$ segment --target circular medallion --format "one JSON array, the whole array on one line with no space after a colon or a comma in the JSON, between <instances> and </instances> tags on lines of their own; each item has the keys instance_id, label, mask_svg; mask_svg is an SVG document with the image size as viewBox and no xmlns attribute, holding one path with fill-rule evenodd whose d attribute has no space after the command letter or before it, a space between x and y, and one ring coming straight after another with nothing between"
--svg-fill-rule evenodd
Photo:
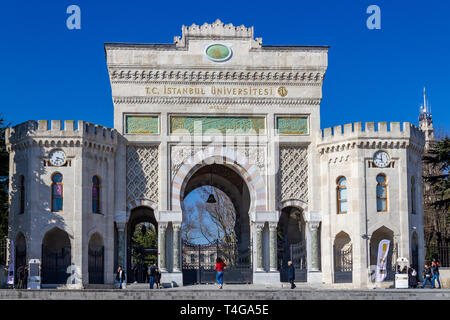
<instances>
[{"instance_id":1,"label":"circular medallion","mask_svg":"<svg viewBox=\"0 0 450 320\"><path fill-rule=\"evenodd\" d=\"M281 97L285 97L286 96L288 92L286 88L282 86L283 87L279 87L277 91L278 93Z\"/></svg>"},{"instance_id":2,"label":"circular medallion","mask_svg":"<svg viewBox=\"0 0 450 320\"><path fill-rule=\"evenodd\" d=\"M222 62L227 60L231 58L232 52L231 48L222 44L212 44L207 47L205 51L206 56L211 60L217 62Z\"/></svg>"}]
</instances>

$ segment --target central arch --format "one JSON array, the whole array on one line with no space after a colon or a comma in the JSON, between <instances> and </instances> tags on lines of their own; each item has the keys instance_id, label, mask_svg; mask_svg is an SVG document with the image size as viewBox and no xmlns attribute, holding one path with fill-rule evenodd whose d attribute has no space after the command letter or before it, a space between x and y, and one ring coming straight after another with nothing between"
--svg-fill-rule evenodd
<instances>
[{"instance_id":1,"label":"central arch","mask_svg":"<svg viewBox=\"0 0 450 320\"><path fill-rule=\"evenodd\" d=\"M206 165L213 164L220 164L228 166L240 174L250 191L250 211L262 211L266 210L266 186L258 167L250 162L248 158L245 157L235 150L224 147L210 147L202 150L185 160L181 166L177 171L172 181L172 188L171 203L173 211L182 211L181 204L187 184L191 176L200 168Z\"/></svg>"},{"instance_id":2,"label":"central arch","mask_svg":"<svg viewBox=\"0 0 450 320\"><path fill-rule=\"evenodd\" d=\"M248 283L252 281L252 268L250 222L249 212L251 204L251 193L247 184L239 172L232 165L211 163L201 166L197 166L195 172L189 176L183 185L183 191L181 204L183 219L182 230L183 240L183 280L184 284L199 283L213 283L215 278L215 258L220 256L228 266L224 282L229 283ZM194 226L194 231L197 223L203 243L195 242L187 236L186 228ZM185 200L191 193L198 202L193 206L186 207ZM208 195L214 195L215 203L207 203ZM204 231L209 228L214 229L214 232Z\"/></svg>"}]
</instances>

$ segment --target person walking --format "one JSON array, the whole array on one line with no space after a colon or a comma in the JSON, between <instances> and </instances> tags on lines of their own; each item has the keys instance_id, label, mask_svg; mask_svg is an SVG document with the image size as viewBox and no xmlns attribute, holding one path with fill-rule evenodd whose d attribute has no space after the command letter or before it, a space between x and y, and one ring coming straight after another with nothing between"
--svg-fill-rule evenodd
<instances>
[{"instance_id":1,"label":"person walking","mask_svg":"<svg viewBox=\"0 0 450 320\"><path fill-rule=\"evenodd\" d=\"M148 270L149 280L150 285L150 289L153 289L155 281L156 272L156 268L157 270L156 264L152 264Z\"/></svg>"},{"instance_id":2,"label":"person walking","mask_svg":"<svg viewBox=\"0 0 450 320\"><path fill-rule=\"evenodd\" d=\"M433 260L431 265L432 277L431 282L433 287L436 287L436 285L435 281L437 280L439 287L438 285L438 289L441 289L441 285L439 277L439 267L438 263L434 260Z\"/></svg>"},{"instance_id":3,"label":"person walking","mask_svg":"<svg viewBox=\"0 0 450 320\"><path fill-rule=\"evenodd\" d=\"M416 288L418 283L417 278L417 272L414 268L412 264L408 270L408 287L411 288Z\"/></svg>"},{"instance_id":4,"label":"person walking","mask_svg":"<svg viewBox=\"0 0 450 320\"><path fill-rule=\"evenodd\" d=\"M291 285L291 289L294 289L296 286L294 282L295 280L295 267L292 262L293 261L288 261L288 281L289 281Z\"/></svg>"},{"instance_id":5,"label":"person walking","mask_svg":"<svg viewBox=\"0 0 450 320\"><path fill-rule=\"evenodd\" d=\"M157 289L160 289L161 288L160 284L161 278L161 271L158 267L155 271L155 282Z\"/></svg>"},{"instance_id":6,"label":"person walking","mask_svg":"<svg viewBox=\"0 0 450 320\"><path fill-rule=\"evenodd\" d=\"M27 263L24 268L24 276L23 285L24 289L27 289L28 287L28 283L29 267Z\"/></svg>"},{"instance_id":7,"label":"person walking","mask_svg":"<svg viewBox=\"0 0 450 320\"><path fill-rule=\"evenodd\" d=\"M125 273L121 265L120 267L119 265L116 276L116 279L119 283L119 289L122 289L122 285L123 283L126 279Z\"/></svg>"},{"instance_id":8,"label":"person walking","mask_svg":"<svg viewBox=\"0 0 450 320\"><path fill-rule=\"evenodd\" d=\"M217 257L216 262L215 268L217 272L216 276L216 280L218 284L219 289L223 289L223 282L224 270L226 266L226 265L220 257Z\"/></svg>"},{"instance_id":9,"label":"person walking","mask_svg":"<svg viewBox=\"0 0 450 320\"><path fill-rule=\"evenodd\" d=\"M423 272L424 279L422 287L423 288L425 287L427 282L430 282L431 287L434 288L434 286L432 282L431 281L432 275L432 271L428 264L425 264L425 268Z\"/></svg>"}]
</instances>

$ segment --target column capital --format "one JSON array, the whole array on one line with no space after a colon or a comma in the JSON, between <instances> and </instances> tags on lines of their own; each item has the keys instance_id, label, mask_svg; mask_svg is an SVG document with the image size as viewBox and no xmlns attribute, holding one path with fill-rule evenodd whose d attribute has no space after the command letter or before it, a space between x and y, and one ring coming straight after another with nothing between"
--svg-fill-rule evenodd
<instances>
[{"instance_id":1,"label":"column capital","mask_svg":"<svg viewBox=\"0 0 450 320\"><path fill-rule=\"evenodd\" d=\"M172 225L173 230L176 231L180 231L181 229L181 223L177 223L173 222Z\"/></svg>"},{"instance_id":2,"label":"column capital","mask_svg":"<svg viewBox=\"0 0 450 320\"><path fill-rule=\"evenodd\" d=\"M255 223L256 231L258 232L262 232L262 231L264 228L264 223Z\"/></svg>"},{"instance_id":3,"label":"column capital","mask_svg":"<svg viewBox=\"0 0 450 320\"><path fill-rule=\"evenodd\" d=\"M125 227L126 223L124 222L116 222L116 226L119 232L120 231L124 231L125 229Z\"/></svg>"},{"instance_id":4,"label":"column capital","mask_svg":"<svg viewBox=\"0 0 450 320\"><path fill-rule=\"evenodd\" d=\"M168 225L168 222L159 222L158 225L159 228L163 230L167 229Z\"/></svg>"},{"instance_id":5,"label":"column capital","mask_svg":"<svg viewBox=\"0 0 450 320\"><path fill-rule=\"evenodd\" d=\"M274 222L270 222L269 225L269 231L272 232L277 231L277 228L278 224Z\"/></svg>"},{"instance_id":6,"label":"column capital","mask_svg":"<svg viewBox=\"0 0 450 320\"><path fill-rule=\"evenodd\" d=\"M304 212L304 219L308 226L311 231L316 230L317 230L322 220L322 213L320 212Z\"/></svg>"}]
</instances>

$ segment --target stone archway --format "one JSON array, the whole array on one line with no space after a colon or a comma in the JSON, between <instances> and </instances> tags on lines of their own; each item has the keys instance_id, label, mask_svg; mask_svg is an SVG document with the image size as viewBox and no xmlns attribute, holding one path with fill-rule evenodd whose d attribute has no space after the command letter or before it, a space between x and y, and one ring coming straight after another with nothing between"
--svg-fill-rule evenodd
<instances>
[{"instance_id":1,"label":"stone archway","mask_svg":"<svg viewBox=\"0 0 450 320\"><path fill-rule=\"evenodd\" d=\"M386 276L385 280L390 281L394 280L395 270L395 263L393 255L395 246L394 239L394 232L390 229L384 226L382 226L373 232L370 238L370 263L372 270L376 270L378 251L378 246L381 240L389 240L390 242L387 258L386 267Z\"/></svg>"},{"instance_id":2,"label":"stone archway","mask_svg":"<svg viewBox=\"0 0 450 320\"><path fill-rule=\"evenodd\" d=\"M56 227L55 227L47 232L43 238L42 247L42 271L41 275L43 284L65 284L69 275L67 268L71 265L71 245L68 233Z\"/></svg>"},{"instance_id":3,"label":"stone archway","mask_svg":"<svg viewBox=\"0 0 450 320\"><path fill-rule=\"evenodd\" d=\"M21 232L19 232L16 237L14 242L15 248L15 283L19 282L18 281L18 272L17 272L19 268L24 268L27 263L26 257L27 253L27 249L25 235Z\"/></svg>"},{"instance_id":4,"label":"stone archway","mask_svg":"<svg viewBox=\"0 0 450 320\"><path fill-rule=\"evenodd\" d=\"M192 175L201 167L208 164L220 164L229 166L239 173L249 188L250 194L250 211L262 211L266 210L266 203L267 199L265 182L257 166L253 164L245 157L235 150L223 147L208 147L187 159L177 171L172 181L171 190L171 205L173 211L182 211L182 202L186 185Z\"/></svg>"},{"instance_id":5,"label":"stone archway","mask_svg":"<svg viewBox=\"0 0 450 320\"><path fill-rule=\"evenodd\" d=\"M299 282L307 282L307 266L306 233L306 225L303 216L303 211L300 207L294 206L287 206L282 209L279 221L277 227L277 253L278 269L280 272L280 282L288 282L287 273L288 261L292 261L295 267L295 279ZM292 204L299 204L294 202L289 202Z\"/></svg>"},{"instance_id":6,"label":"stone archway","mask_svg":"<svg viewBox=\"0 0 450 320\"><path fill-rule=\"evenodd\" d=\"M353 279L352 275L353 267L353 257L352 244L350 236L346 232L342 231L336 235L333 246L334 268L334 283L352 283Z\"/></svg>"},{"instance_id":7,"label":"stone archway","mask_svg":"<svg viewBox=\"0 0 450 320\"><path fill-rule=\"evenodd\" d=\"M155 212L150 203L146 203L141 200L137 200L136 203L132 203L129 207L129 215L126 227L126 262L127 282L132 283L134 282L143 283L147 282L147 268L150 263L158 264L158 223L156 217Z\"/></svg>"},{"instance_id":8,"label":"stone archway","mask_svg":"<svg viewBox=\"0 0 450 320\"><path fill-rule=\"evenodd\" d=\"M89 284L104 284L104 244L103 237L97 232L91 236L89 241L88 248L88 266L89 280Z\"/></svg>"},{"instance_id":9,"label":"stone archway","mask_svg":"<svg viewBox=\"0 0 450 320\"><path fill-rule=\"evenodd\" d=\"M242 176L233 166L224 164L206 164L202 166L197 166L195 172L187 176L187 180L183 185L183 191L181 204L183 219L181 230L184 238L188 235L185 229L196 224L191 221L191 216L198 218L203 217L198 223L204 243L196 245L188 239L184 239L182 252L183 260L183 280L184 284L214 282L215 273L214 268L215 262L210 261L211 256L223 258L228 267L224 281L228 283L252 283L252 260L250 222L249 212L250 206L250 191ZM185 207L185 200L193 192L200 192L203 197L193 210ZM214 203L207 203L207 198L214 197ZM213 228L215 232L208 232L207 227Z\"/></svg>"}]
</instances>

